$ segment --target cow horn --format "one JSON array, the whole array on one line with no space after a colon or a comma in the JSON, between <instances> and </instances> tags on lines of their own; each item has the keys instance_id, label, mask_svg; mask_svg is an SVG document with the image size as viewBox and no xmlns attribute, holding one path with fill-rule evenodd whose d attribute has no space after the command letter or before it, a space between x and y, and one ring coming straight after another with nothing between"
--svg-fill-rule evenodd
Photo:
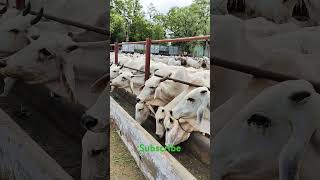
<instances>
[{"instance_id":1,"label":"cow horn","mask_svg":"<svg viewBox=\"0 0 320 180\"><path fill-rule=\"evenodd\" d=\"M8 0L6 2L5 8L4 6L0 11L0 15L1 14L7 13L6 12L8 9L9 4Z\"/></svg>"},{"instance_id":2,"label":"cow horn","mask_svg":"<svg viewBox=\"0 0 320 180\"><path fill-rule=\"evenodd\" d=\"M160 78L160 82L166 81L169 77L170 79L171 73L167 76L166 76L161 79Z\"/></svg>"},{"instance_id":3,"label":"cow horn","mask_svg":"<svg viewBox=\"0 0 320 180\"><path fill-rule=\"evenodd\" d=\"M27 7L23 10L22 15L25 16L30 13L31 9L31 4L32 3L28 2Z\"/></svg>"},{"instance_id":4,"label":"cow horn","mask_svg":"<svg viewBox=\"0 0 320 180\"><path fill-rule=\"evenodd\" d=\"M38 14L35 18L31 20L31 25L35 25L36 24L40 21L43 15L43 11L44 11L42 7Z\"/></svg>"},{"instance_id":5,"label":"cow horn","mask_svg":"<svg viewBox=\"0 0 320 180\"><path fill-rule=\"evenodd\" d=\"M309 143L313 136L317 132L314 126L310 123L311 119L306 119L307 114L300 113L291 121L293 130L288 142L281 151L279 161L279 180L295 180L298 176L302 161L304 153Z\"/></svg>"}]
</instances>

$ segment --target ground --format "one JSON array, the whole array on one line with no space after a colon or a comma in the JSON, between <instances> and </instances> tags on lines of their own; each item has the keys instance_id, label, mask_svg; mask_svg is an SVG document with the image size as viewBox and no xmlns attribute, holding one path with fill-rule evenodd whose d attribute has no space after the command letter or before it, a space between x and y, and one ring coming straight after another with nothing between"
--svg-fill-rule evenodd
<instances>
[{"instance_id":1,"label":"ground","mask_svg":"<svg viewBox=\"0 0 320 180\"><path fill-rule=\"evenodd\" d=\"M110 167L110 179L113 180L123 180L127 179L134 180L141 180L145 179L143 174L142 173L125 145L119 136L116 131L116 128L110 128L110 156L111 160Z\"/></svg>"}]
</instances>

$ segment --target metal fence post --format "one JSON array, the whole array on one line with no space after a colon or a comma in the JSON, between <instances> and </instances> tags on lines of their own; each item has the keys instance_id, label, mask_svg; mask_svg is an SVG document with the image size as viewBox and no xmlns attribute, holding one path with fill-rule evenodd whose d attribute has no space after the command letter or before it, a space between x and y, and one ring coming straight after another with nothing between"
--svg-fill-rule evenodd
<instances>
[{"instance_id":1,"label":"metal fence post","mask_svg":"<svg viewBox=\"0 0 320 180\"><path fill-rule=\"evenodd\" d=\"M118 56L119 50L119 46L118 42L116 42L114 47L115 57L115 64L118 64Z\"/></svg>"},{"instance_id":2,"label":"metal fence post","mask_svg":"<svg viewBox=\"0 0 320 180\"><path fill-rule=\"evenodd\" d=\"M145 80L146 82L149 78L150 74L150 61L151 47L151 43L152 43L150 38L147 38L146 41L146 47L145 45L146 49L145 54L146 55L145 64Z\"/></svg>"},{"instance_id":3,"label":"metal fence post","mask_svg":"<svg viewBox=\"0 0 320 180\"><path fill-rule=\"evenodd\" d=\"M25 0L16 0L16 8L19 10L21 10L25 8Z\"/></svg>"}]
</instances>

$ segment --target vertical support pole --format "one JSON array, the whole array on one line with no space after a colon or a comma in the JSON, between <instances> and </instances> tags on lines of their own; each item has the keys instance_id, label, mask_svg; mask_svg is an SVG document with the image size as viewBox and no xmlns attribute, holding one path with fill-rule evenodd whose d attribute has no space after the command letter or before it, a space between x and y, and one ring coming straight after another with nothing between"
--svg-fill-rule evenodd
<instances>
[{"instance_id":1,"label":"vertical support pole","mask_svg":"<svg viewBox=\"0 0 320 180\"><path fill-rule=\"evenodd\" d=\"M148 38L147 37L146 42L145 49L146 47L145 53L146 57L145 62L145 80L146 82L149 78L150 74L150 62L151 46L151 40L152 39Z\"/></svg>"},{"instance_id":2,"label":"vertical support pole","mask_svg":"<svg viewBox=\"0 0 320 180\"><path fill-rule=\"evenodd\" d=\"M16 9L21 10L25 8L25 0L16 0Z\"/></svg>"},{"instance_id":3,"label":"vertical support pole","mask_svg":"<svg viewBox=\"0 0 320 180\"><path fill-rule=\"evenodd\" d=\"M115 57L115 64L118 64L118 58L119 46L118 42L116 42L114 47Z\"/></svg>"}]
</instances>

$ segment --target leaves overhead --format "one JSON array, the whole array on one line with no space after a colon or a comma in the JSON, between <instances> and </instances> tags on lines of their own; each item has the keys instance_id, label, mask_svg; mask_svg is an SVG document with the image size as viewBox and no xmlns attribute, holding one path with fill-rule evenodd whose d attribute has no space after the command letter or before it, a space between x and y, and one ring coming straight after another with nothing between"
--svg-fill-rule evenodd
<instances>
[{"instance_id":1,"label":"leaves overhead","mask_svg":"<svg viewBox=\"0 0 320 180\"><path fill-rule=\"evenodd\" d=\"M111 23L110 27L111 33L111 38L112 42L137 41L145 40L146 38L159 39L170 38L187 37L203 35L208 35L210 32L210 0L194 0L191 5L179 8L175 7L171 8L167 14L161 14L152 3L148 7L146 12L144 12L139 0L111 0Z\"/></svg>"}]
</instances>

